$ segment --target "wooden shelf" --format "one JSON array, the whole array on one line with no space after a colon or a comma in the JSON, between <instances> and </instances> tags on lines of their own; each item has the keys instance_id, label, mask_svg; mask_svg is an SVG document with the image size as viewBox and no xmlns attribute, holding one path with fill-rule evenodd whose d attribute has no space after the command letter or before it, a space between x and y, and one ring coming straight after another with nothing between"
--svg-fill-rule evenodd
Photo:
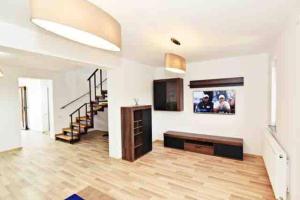
<instances>
[{"instance_id":1,"label":"wooden shelf","mask_svg":"<svg viewBox=\"0 0 300 200\"><path fill-rule=\"evenodd\" d=\"M135 148L139 148L139 147L143 146L143 144L139 144L135 146Z\"/></svg>"},{"instance_id":2,"label":"wooden shelf","mask_svg":"<svg viewBox=\"0 0 300 200\"><path fill-rule=\"evenodd\" d=\"M135 133L134 136L137 136L144 133L142 132L137 132L139 133Z\"/></svg>"},{"instance_id":3,"label":"wooden shelf","mask_svg":"<svg viewBox=\"0 0 300 200\"><path fill-rule=\"evenodd\" d=\"M190 81L190 88L202 88L217 87L242 86L244 85L244 77L236 77L232 78L228 78L218 79L214 79L198 80Z\"/></svg>"},{"instance_id":4,"label":"wooden shelf","mask_svg":"<svg viewBox=\"0 0 300 200\"><path fill-rule=\"evenodd\" d=\"M139 158L152 150L152 108L149 104L145 106L121 107L122 123L122 157L123 159L131 162Z\"/></svg>"},{"instance_id":5,"label":"wooden shelf","mask_svg":"<svg viewBox=\"0 0 300 200\"><path fill-rule=\"evenodd\" d=\"M139 127L134 127L134 129L138 129L144 127L142 126L137 126Z\"/></svg>"}]
</instances>

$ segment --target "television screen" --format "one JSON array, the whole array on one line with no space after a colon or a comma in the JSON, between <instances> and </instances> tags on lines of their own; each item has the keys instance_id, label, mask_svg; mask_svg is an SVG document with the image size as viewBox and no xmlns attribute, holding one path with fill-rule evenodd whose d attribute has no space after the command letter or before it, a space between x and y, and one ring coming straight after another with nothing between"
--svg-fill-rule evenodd
<instances>
[{"instance_id":1,"label":"television screen","mask_svg":"<svg viewBox=\"0 0 300 200\"><path fill-rule=\"evenodd\" d=\"M234 90L217 90L213 91L195 91L193 94L193 104L194 112L197 113L204 113L225 114L235 114L236 100L236 95Z\"/></svg>"}]
</instances>

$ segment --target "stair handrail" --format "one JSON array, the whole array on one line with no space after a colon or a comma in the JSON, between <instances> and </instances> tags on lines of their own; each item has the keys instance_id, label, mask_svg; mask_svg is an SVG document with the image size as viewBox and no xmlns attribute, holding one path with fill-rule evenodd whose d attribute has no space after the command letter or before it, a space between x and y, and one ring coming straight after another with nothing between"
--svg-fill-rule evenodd
<instances>
[{"instance_id":1,"label":"stair handrail","mask_svg":"<svg viewBox=\"0 0 300 200\"><path fill-rule=\"evenodd\" d=\"M84 103L83 105L78 108L73 112L68 116L70 116L74 115L74 114L79 111L77 110L81 110L80 109L90 103Z\"/></svg>"},{"instance_id":2,"label":"stair handrail","mask_svg":"<svg viewBox=\"0 0 300 200\"><path fill-rule=\"evenodd\" d=\"M78 128L79 126L78 130L79 132L78 137L80 138L81 127L80 126L81 122L80 124L81 110L84 106L85 108L85 114L86 120L85 118L86 124L87 125L88 125L87 116L88 108L88 104L90 103L84 103L83 105L78 108L72 113L68 116L70 116L70 122L71 136L73 141L74 131L73 119L73 115L75 115L77 113L79 120L79 124Z\"/></svg>"},{"instance_id":3,"label":"stair handrail","mask_svg":"<svg viewBox=\"0 0 300 200\"><path fill-rule=\"evenodd\" d=\"M90 76L87 80L89 80L96 74L99 69L96 69Z\"/></svg>"},{"instance_id":4,"label":"stair handrail","mask_svg":"<svg viewBox=\"0 0 300 200\"><path fill-rule=\"evenodd\" d=\"M84 97L90 93L88 92L85 93L74 100L73 100L60 108L60 109L64 109L70 105L76 102ZM97 85L97 88L99 88L103 83L107 81L107 78L105 78L102 82Z\"/></svg>"}]
</instances>

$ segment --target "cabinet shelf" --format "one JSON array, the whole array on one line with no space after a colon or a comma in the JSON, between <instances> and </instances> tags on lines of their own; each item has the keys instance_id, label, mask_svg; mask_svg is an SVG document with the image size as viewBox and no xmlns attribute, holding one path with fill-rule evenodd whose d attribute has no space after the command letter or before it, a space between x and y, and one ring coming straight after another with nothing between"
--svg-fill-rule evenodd
<instances>
[{"instance_id":1,"label":"cabinet shelf","mask_svg":"<svg viewBox=\"0 0 300 200\"><path fill-rule=\"evenodd\" d=\"M139 148L139 147L143 146L143 144L139 144L135 146L135 148Z\"/></svg>"},{"instance_id":2,"label":"cabinet shelf","mask_svg":"<svg viewBox=\"0 0 300 200\"><path fill-rule=\"evenodd\" d=\"M139 133L135 133L134 136L137 136L143 134L143 132L137 132Z\"/></svg>"},{"instance_id":3,"label":"cabinet shelf","mask_svg":"<svg viewBox=\"0 0 300 200\"><path fill-rule=\"evenodd\" d=\"M142 126L137 126L139 127L134 127L134 129L138 129L144 127Z\"/></svg>"}]
</instances>

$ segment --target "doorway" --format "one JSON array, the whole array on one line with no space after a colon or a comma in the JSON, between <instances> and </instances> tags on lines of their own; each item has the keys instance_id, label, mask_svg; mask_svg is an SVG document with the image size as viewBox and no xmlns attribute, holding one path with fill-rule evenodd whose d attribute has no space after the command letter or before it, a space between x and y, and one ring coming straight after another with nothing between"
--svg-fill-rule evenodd
<instances>
[{"instance_id":1,"label":"doorway","mask_svg":"<svg viewBox=\"0 0 300 200\"><path fill-rule=\"evenodd\" d=\"M19 81L20 100L21 126L23 130L28 130L49 135L53 129L52 123L53 115L53 102L52 81L50 80L29 78L19 78L18 83Z\"/></svg>"}]
</instances>

